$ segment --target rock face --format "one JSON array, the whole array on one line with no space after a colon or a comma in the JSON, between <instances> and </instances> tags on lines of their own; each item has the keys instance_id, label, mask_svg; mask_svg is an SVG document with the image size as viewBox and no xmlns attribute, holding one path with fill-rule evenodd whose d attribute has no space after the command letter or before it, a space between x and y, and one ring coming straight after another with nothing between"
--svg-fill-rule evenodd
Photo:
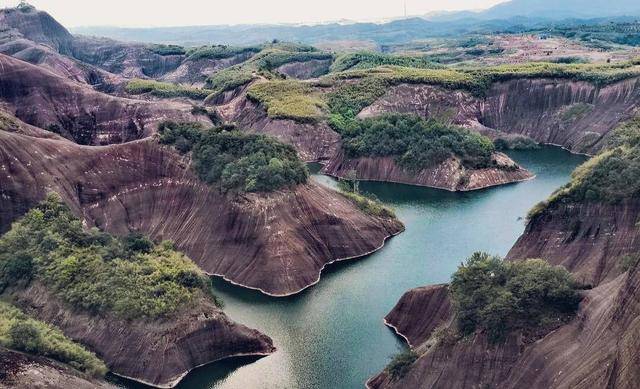
<instances>
[{"instance_id":1,"label":"rock face","mask_svg":"<svg viewBox=\"0 0 640 389\"><path fill-rule=\"evenodd\" d=\"M340 135L335 132L325 122L315 123L300 123L293 120L273 119L268 117L264 108L246 98L246 87L241 87L237 91L229 92L227 96L221 99L223 103L216 108L223 119L227 121L236 123L241 127L260 133L272 136L295 147L302 159L308 162L327 160L337 153L340 148Z\"/></svg>"},{"instance_id":2,"label":"rock face","mask_svg":"<svg viewBox=\"0 0 640 389\"><path fill-rule=\"evenodd\" d=\"M322 60L317 59L301 62L293 62L285 64L277 68L276 71L287 76L287 77L304 80L319 77L329 72L332 61L331 59Z\"/></svg>"},{"instance_id":3,"label":"rock face","mask_svg":"<svg viewBox=\"0 0 640 389\"><path fill-rule=\"evenodd\" d=\"M473 190L531 179L535 176L519 166L503 153L495 153L494 160L499 167L468 170L464 168L459 160L455 158L451 158L434 167L424 169L418 172L414 172L401 168L396 162L394 157L363 157L355 159L344 158L344 153L340 152L333 157L323 169L323 173L336 177L346 177L351 170L356 171L358 179L363 180L392 182L431 187L453 191L466 191Z\"/></svg>"},{"instance_id":4,"label":"rock face","mask_svg":"<svg viewBox=\"0 0 640 389\"><path fill-rule=\"evenodd\" d=\"M186 104L171 102L162 105L136 100L120 98L97 92L88 86L74 82L40 67L0 54L0 101L5 109L26 123L39 127L52 130L80 144L103 144L118 143L137 139L155 132L157 124L164 120L201 120L190 114L191 106Z\"/></svg>"},{"instance_id":5,"label":"rock face","mask_svg":"<svg viewBox=\"0 0 640 389\"><path fill-rule=\"evenodd\" d=\"M386 319L400 334L409 340L411 346L422 354L403 378L392 379L385 371L374 377L366 384L371 388L476 388L485 386L495 388L631 388L635 387L640 377L640 361L637 351L640 346L640 293L640 268L636 266L627 271L620 266L620 255L638 252L638 239L635 225L639 208L636 199L614 205L594 204L567 204L553 205L532 219L524 233L510 252L509 259L543 258L566 267L580 280L591 283L595 288L586 291L575 319L534 341L517 333L511 334L502 344L490 345L482 333L477 333L468 340L459 341L453 345L431 338L433 322L444 322L451 303L448 297L442 297L443 287L421 288L406 293Z\"/></svg>"},{"instance_id":6,"label":"rock face","mask_svg":"<svg viewBox=\"0 0 640 389\"><path fill-rule=\"evenodd\" d=\"M76 389L116 389L116 386L101 380L85 377L79 372L48 359L0 348L0 373L2 376L0 379L0 388L5 389L11 388L16 389L30 389L34 388L51 389L78 388Z\"/></svg>"},{"instance_id":7,"label":"rock face","mask_svg":"<svg viewBox=\"0 0 640 389\"><path fill-rule=\"evenodd\" d=\"M196 307L185 310L165 319L140 319L127 321L107 315L93 315L71 308L55 297L41 284L33 283L28 288L11 292L13 302L31 316L60 328L65 335L94 351L107 365L111 371L119 375L157 387L173 387L191 370L196 367L229 357L245 355L267 355L275 351L271 339L257 331L233 322L219 309L204 299Z\"/></svg>"},{"instance_id":8,"label":"rock face","mask_svg":"<svg viewBox=\"0 0 640 389\"><path fill-rule=\"evenodd\" d=\"M442 284L411 289L404 294L393 309L384 319L385 324L393 328L397 334L403 337L411 347L419 346L429 339L435 329L448 323L452 316L451 303L449 296L448 285Z\"/></svg>"},{"instance_id":9,"label":"rock face","mask_svg":"<svg viewBox=\"0 0 640 389\"><path fill-rule=\"evenodd\" d=\"M312 184L266 195L249 195L235 198L225 196L200 182L191 172L187 164L170 149L159 145L151 139L102 147L85 147L66 141L36 138L0 131L0 165L3 173L0 177L0 230L5 231L11 222L44 197L47 191L57 191L77 214L83 216L89 225L95 225L110 232L122 234L132 230L141 231L156 239L171 239L206 272L223 276L232 282L278 296L292 294L318 282L321 271L326 264L338 260L361 256L379 249L387 238L402 231L403 225L395 219L383 219L362 214L354 204L334 191Z\"/></svg>"},{"instance_id":10,"label":"rock face","mask_svg":"<svg viewBox=\"0 0 640 389\"><path fill-rule=\"evenodd\" d=\"M525 232L506 256L510 259L543 258L553 264L563 266L573 273L578 280L591 285L598 285L604 281L617 277L622 271L620 264L621 257L628 254L634 254L640 251L640 233L637 224L640 213L640 202L636 200L628 200L618 204L600 204L588 203L554 204L528 222Z\"/></svg>"},{"instance_id":11,"label":"rock face","mask_svg":"<svg viewBox=\"0 0 640 389\"><path fill-rule=\"evenodd\" d=\"M360 113L359 117L369 117L388 112L413 113L426 118L436 118L450 123L474 127L481 125L509 134L525 135L541 143L560 145L574 152L595 153L601 149L608 132L618 124L631 116L640 102L640 79L633 78L602 87L585 82L557 79L522 79L496 83L490 88L484 98L475 97L464 91L453 91L430 85L400 85L392 88L380 99Z\"/></svg>"}]
</instances>

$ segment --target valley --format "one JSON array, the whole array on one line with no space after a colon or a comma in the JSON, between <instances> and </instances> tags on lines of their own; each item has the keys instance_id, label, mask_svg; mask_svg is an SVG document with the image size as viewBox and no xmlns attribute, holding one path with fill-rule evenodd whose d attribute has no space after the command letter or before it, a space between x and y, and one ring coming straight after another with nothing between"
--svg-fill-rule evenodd
<instances>
[{"instance_id":1,"label":"valley","mask_svg":"<svg viewBox=\"0 0 640 389\"><path fill-rule=\"evenodd\" d=\"M637 380L637 318L640 68L634 22L613 6L598 19L566 20L561 6L556 17L520 18L510 6L536 7L523 0L515 0L478 13L403 19L366 27L365 23L332 26L247 26L243 39L216 42L239 27L172 28L173 39L118 40L117 30L109 37L74 34L48 13L24 2L0 13L0 387L44 387L273 388L474 388L478 387L631 388ZM178 41L186 31L201 31L202 43ZM329 38L350 27L349 40ZM380 25L403 36L383 35ZM168 33L162 29L148 29L148 36Z\"/></svg>"}]
</instances>

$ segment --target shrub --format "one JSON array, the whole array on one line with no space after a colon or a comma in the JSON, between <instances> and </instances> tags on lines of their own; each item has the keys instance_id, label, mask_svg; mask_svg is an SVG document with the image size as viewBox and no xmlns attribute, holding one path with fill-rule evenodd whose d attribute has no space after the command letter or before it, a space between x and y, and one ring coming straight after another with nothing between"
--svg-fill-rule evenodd
<instances>
[{"instance_id":1,"label":"shrub","mask_svg":"<svg viewBox=\"0 0 640 389\"><path fill-rule=\"evenodd\" d=\"M345 191L343 186L341 189L341 194L351 201L364 213L372 216L386 218L395 218L395 214L389 209L384 206L381 202L374 198L369 195L357 193L352 191L346 190Z\"/></svg>"},{"instance_id":2,"label":"shrub","mask_svg":"<svg viewBox=\"0 0 640 389\"><path fill-rule=\"evenodd\" d=\"M259 47L237 47L222 45L215 45L211 46L204 46L191 49L186 53L189 60L194 61L204 59L220 59L229 58L237 55L246 54L252 54L260 51Z\"/></svg>"},{"instance_id":3,"label":"shrub","mask_svg":"<svg viewBox=\"0 0 640 389\"><path fill-rule=\"evenodd\" d=\"M507 333L517 329L533 331L545 323L562 321L576 312L581 298L577 290L579 286L573 279L570 273L561 267L553 267L543 260L531 259L520 262L506 262L497 257L483 253L475 253L453 274L450 288L455 310L458 329L463 334L470 334L479 329L486 332L490 341L496 342L502 340Z\"/></svg>"},{"instance_id":4,"label":"shrub","mask_svg":"<svg viewBox=\"0 0 640 389\"><path fill-rule=\"evenodd\" d=\"M163 98L185 97L197 100L200 100L205 98L213 92L210 90L187 87L181 85L151 80L134 79L128 82L125 88L126 93L135 95L148 93L155 96Z\"/></svg>"},{"instance_id":5,"label":"shrub","mask_svg":"<svg viewBox=\"0 0 640 389\"><path fill-rule=\"evenodd\" d=\"M529 137L521 135L517 135L505 138L496 138L494 141L494 145L497 150L528 150L541 148L536 141Z\"/></svg>"},{"instance_id":6,"label":"shrub","mask_svg":"<svg viewBox=\"0 0 640 389\"><path fill-rule=\"evenodd\" d=\"M270 81L253 85L249 90L247 96L253 100L262 103L267 110L269 117L281 119L290 119L302 122L315 122L324 116L325 104L319 95L315 93L309 84L298 81L289 80L287 81Z\"/></svg>"},{"instance_id":7,"label":"shrub","mask_svg":"<svg viewBox=\"0 0 640 389\"><path fill-rule=\"evenodd\" d=\"M92 353L88 351L82 346L65 337L60 330L42 322L30 318L18 309L4 302L0 302L0 345L8 348L54 359L66 363L79 370L94 376L103 376L107 371L105 364Z\"/></svg>"},{"instance_id":8,"label":"shrub","mask_svg":"<svg viewBox=\"0 0 640 389\"><path fill-rule=\"evenodd\" d=\"M159 44L155 44L150 47L150 49L153 53L164 56L175 55L185 55L186 51L183 46L173 45Z\"/></svg>"},{"instance_id":9,"label":"shrub","mask_svg":"<svg viewBox=\"0 0 640 389\"><path fill-rule=\"evenodd\" d=\"M139 234L134 234L124 238L117 238L96 229L85 231L80 220L74 217L68 207L61 202L57 196L51 195L17 222L12 227L0 240L0 268L5 269L14 257L30 257L32 262L30 271L11 276L3 275L5 286L14 285L19 287L19 281L28 282L28 277L39 280L63 300L77 308L92 312L110 312L127 319L164 316L177 312L179 308L187 306L202 297L207 285L207 277L185 256L166 245L156 245L147 238Z\"/></svg>"},{"instance_id":10,"label":"shrub","mask_svg":"<svg viewBox=\"0 0 640 389\"><path fill-rule=\"evenodd\" d=\"M166 122L159 127L161 143L172 145L184 153L193 151L193 168L201 179L211 185L216 184L222 191L251 192L267 192L306 183L308 176L308 171L292 146L283 144L272 138L262 135L244 134L234 130L228 131L223 128L204 130L199 124L189 123L176 123Z\"/></svg>"},{"instance_id":11,"label":"shrub","mask_svg":"<svg viewBox=\"0 0 640 389\"><path fill-rule=\"evenodd\" d=\"M358 52L356 53L349 53L341 55L337 58L331 67L331 72L339 72L349 70L357 70L368 69L386 65L420 68L434 68L439 66L430 61L425 57L401 55L393 55L371 52Z\"/></svg>"},{"instance_id":12,"label":"shrub","mask_svg":"<svg viewBox=\"0 0 640 389\"><path fill-rule=\"evenodd\" d=\"M357 121L354 126L347 131L342 132L344 150L349 157L374 156L395 156L400 165L411 170L421 170L441 163L447 159L453 157L459 158L464 166L471 168L484 168L492 165L492 155L495 150L494 145L488 138L466 129L447 126L432 120L426 121L414 115L388 114L379 117Z\"/></svg>"},{"instance_id":13,"label":"shrub","mask_svg":"<svg viewBox=\"0 0 640 389\"><path fill-rule=\"evenodd\" d=\"M220 71L207 78L206 85L208 89L212 90L212 92L207 98L207 102L213 100L226 91L234 89L247 84L255 79L256 77L250 69L239 67L232 67Z\"/></svg>"},{"instance_id":14,"label":"shrub","mask_svg":"<svg viewBox=\"0 0 640 389\"><path fill-rule=\"evenodd\" d=\"M387 366L385 370L390 375L392 380L396 380L404 377L418 357L417 353L410 349L408 349L396 355Z\"/></svg>"}]
</instances>

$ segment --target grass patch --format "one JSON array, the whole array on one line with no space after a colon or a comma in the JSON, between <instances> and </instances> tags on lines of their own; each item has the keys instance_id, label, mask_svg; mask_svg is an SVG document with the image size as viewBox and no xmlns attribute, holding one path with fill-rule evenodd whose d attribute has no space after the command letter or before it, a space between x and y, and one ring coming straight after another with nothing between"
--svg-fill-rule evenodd
<instances>
[{"instance_id":1,"label":"grass patch","mask_svg":"<svg viewBox=\"0 0 640 389\"><path fill-rule=\"evenodd\" d=\"M187 257L175 250L169 241L157 245L144 237L135 234L124 238L115 237L95 229L84 231L81 222L56 195L50 195L46 200L31 210L13 226L0 240L0 290L10 287L20 287L34 280L42 282L56 295L71 306L93 313L111 313L126 319L166 316L188 306L209 292L209 280Z\"/></svg>"},{"instance_id":2,"label":"grass patch","mask_svg":"<svg viewBox=\"0 0 640 389\"><path fill-rule=\"evenodd\" d=\"M0 345L12 349L53 359L67 364L87 374L97 377L104 376L107 371L106 365L94 354L65 336L60 330L40 321L30 318L17 308L4 302L0 302Z\"/></svg>"},{"instance_id":3,"label":"grass patch","mask_svg":"<svg viewBox=\"0 0 640 389\"><path fill-rule=\"evenodd\" d=\"M201 179L211 185L217 185L223 192L268 192L307 183L309 173L303 162L299 159L293 146L283 144L273 138L262 135L244 134L234 130L229 131L223 128L204 130L199 124L189 123L162 123L159 129L161 143L172 145L182 153L192 152L193 168Z\"/></svg>"},{"instance_id":4,"label":"grass patch","mask_svg":"<svg viewBox=\"0 0 640 389\"><path fill-rule=\"evenodd\" d=\"M326 105L320 95L314 91L310 85L299 81L288 80L286 81L270 81L253 85L248 91L247 95L251 100L256 101L264 105L267 111L268 116L275 119L291 119L300 122L315 122L324 117Z\"/></svg>"},{"instance_id":5,"label":"grass patch","mask_svg":"<svg viewBox=\"0 0 640 389\"><path fill-rule=\"evenodd\" d=\"M490 341L495 342L501 341L510 331L519 330L535 332L539 327L567 320L576 312L581 298L578 292L578 284L567 270L559 266L553 267L543 260L531 259L520 262L511 262L483 253L475 253L453 274L450 288L457 321L458 330L464 335L472 334L479 329L487 333Z\"/></svg>"},{"instance_id":6,"label":"grass patch","mask_svg":"<svg viewBox=\"0 0 640 389\"><path fill-rule=\"evenodd\" d=\"M154 96L164 98L186 97L197 100L202 100L213 92L210 90L187 87L176 84L151 80L135 79L128 82L125 88L126 92L133 95L145 94L148 93Z\"/></svg>"}]
</instances>

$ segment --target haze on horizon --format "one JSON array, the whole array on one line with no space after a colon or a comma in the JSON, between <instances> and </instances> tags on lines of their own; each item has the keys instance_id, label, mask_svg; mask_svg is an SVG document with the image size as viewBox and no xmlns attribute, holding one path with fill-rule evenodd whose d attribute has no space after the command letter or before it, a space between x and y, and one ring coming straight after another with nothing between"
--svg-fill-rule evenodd
<instances>
[{"instance_id":1,"label":"haze on horizon","mask_svg":"<svg viewBox=\"0 0 640 389\"><path fill-rule=\"evenodd\" d=\"M342 20L363 21L380 20L400 17L404 15L405 0L329 0L308 2L297 0L243 0L219 1L187 0L175 1L139 0L29 0L28 2L39 9L46 11L67 27L95 26L147 27L242 24L313 23ZM490 7L507 0L406 0L407 15L422 15L436 11L478 10ZM0 0L0 8L12 7L18 4L20 0Z\"/></svg>"}]
</instances>

